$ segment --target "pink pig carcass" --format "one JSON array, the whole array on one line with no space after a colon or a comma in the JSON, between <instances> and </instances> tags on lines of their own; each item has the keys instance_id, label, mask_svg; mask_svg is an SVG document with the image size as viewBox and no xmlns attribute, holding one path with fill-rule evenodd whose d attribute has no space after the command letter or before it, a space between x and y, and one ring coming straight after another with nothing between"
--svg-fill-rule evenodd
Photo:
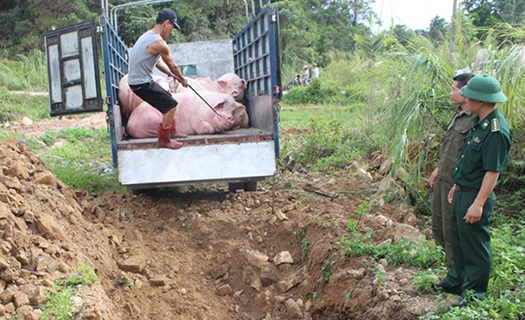
<instances>
[{"instance_id":1,"label":"pink pig carcass","mask_svg":"<svg viewBox=\"0 0 525 320\"><path fill-rule=\"evenodd\" d=\"M200 91L204 90L208 91L225 93L231 96L237 101L242 101L244 97L245 91L247 88L247 84L245 80L240 78L237 74L233 73L226 73L214 82L208 78L204 78L188 79L189 83L195 90ZM182 86L177 84L176 92L178 93L190 91L192 90L189 88L185 88Z\"/></svg>"},{"instance_id":2,"label":"pink pig carcass","mask_svg":"<svg viewBox=\"0 0 525 320\"><path fill-rule=\"evenodd\" d=\"M134 109L144 102L142 99L132 92L129 86L128 81L128 75L123 76L119 83L118 99L120 104L120 108L123 119L125 121L129 118ZM169 80L160 76L153 76L153 80L163 87L165 90L169 90Z\"/></svg>"},{"instance_id":3,"label":"pink pig carcass","mask_svg":"<svg viewBox=\"0 0 525 320\"><path fill-rule=\"evenodd\" d=\"M199 94L222 116L218 115L212 110L193 92L185 92L172 95L178 102L177 109L175 115L176 133L191 135L220 133L232 129L235 125L240 126L247 123L247 114L245 119L243 113L245 113L245 107L241 104L235 102L232 97L221 93L203 91ZM162 114L157 110L148 104L144 102L137 107L131 114L126 129L128 134L135 138L145 138L156 137L158 125L162 120ZM233 118L237 114L237 119Z\"/></svg>"}]
</instances>

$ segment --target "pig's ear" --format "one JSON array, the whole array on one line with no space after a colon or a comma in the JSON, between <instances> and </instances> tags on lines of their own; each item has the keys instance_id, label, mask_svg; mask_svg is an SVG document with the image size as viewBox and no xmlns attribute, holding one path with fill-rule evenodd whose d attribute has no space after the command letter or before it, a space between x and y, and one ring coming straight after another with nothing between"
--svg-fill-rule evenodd
<instances>
[{"instance_id":1,"label":"pig's ear","mask_svg":"<svg viewBox=\"0 0 525 320\"><path fill-rule=\"evenodd\" d=\"M225 99L221 97L222 98L218 98L215 102L213 106L214 109L223 109L224 107L224 105L226 101Z\"/></svg>"},{"instance_id":2,"label":"pig's ear","mask_svg":"<svg viewBox=\"0 0 525 320\"><path fill-rule=\"evenodd\" d=\"M238 102L235 103L236 105L235 111L240 110L245 110L246 108L244 105Z\"/></svg>"},{"instance_id":3,"label":"pig's ear","mask_svg":"<svg viewBox=\"0 0 525 320\"><path fill-rule=\"evenodd\" d=\"M226 92L227 88L227 86L228 82L224 79L221 78L217 80L217 84L223 92Z\"/></svg>"},{"instance_id":4,"label":"pig's ear","mask_svg":"<svg viewBox=\"0 0 525 320\"><path fill-rule=\"evenodd\" d=\"M244 89L247 89L247 81L243 79L241 79L241 80L243 84Z\"/></svg>"}]
</instances>

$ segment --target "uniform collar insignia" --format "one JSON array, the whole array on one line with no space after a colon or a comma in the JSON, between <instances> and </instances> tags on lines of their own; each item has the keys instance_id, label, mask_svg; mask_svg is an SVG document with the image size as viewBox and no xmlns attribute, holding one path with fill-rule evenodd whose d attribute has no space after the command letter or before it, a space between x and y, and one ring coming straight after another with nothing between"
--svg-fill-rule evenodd
<instances>
[{"instance_id":1,"label":"uniform collar insignia","mask_svg":"<svg viewBox=\"0 0 525 320\"><path fill-rule=\"evenodd\" d=\"M496 132L500 131L500 126L499 119L497 118L493 118L491 121L491 132Z\"/></svg>"}]
</instances>

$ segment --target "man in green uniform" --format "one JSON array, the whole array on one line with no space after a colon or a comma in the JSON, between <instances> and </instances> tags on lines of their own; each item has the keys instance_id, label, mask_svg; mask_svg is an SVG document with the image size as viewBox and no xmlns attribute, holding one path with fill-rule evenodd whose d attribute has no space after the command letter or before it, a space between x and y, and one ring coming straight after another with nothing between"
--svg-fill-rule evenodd
<instances>
[{"instance_id":1,"label":"man in green uniform","mask_svg":"<svg viewBox=\"0 0 525 320\"><path fill-rule=\"evenodd\" d=\"M457 75L453 78L454 82L450 94L451 102L458 105L447 130L447 135L444 141L439 161L437 166L430 176L430 185L434 190L432 210L432 229L435 242L445 250L445 254L447 267L451 267L453 263L453 253L450 235L450 225L452 214L452 209L448 199L448 194L453 185L453 181L451 175L456 165L457 160L463 147L463 143L470 130L474 124L473 120L475 116L468 109L465 98L460 93L460 89L463 88L474 75L470 73L465 73Z\"/></svg>"},{"instance_id":2,"label":"man in green uniform","mask_svg":"<svg viewBox=\"0 0 525 320\"><path fill-rule=\"evenodd\" d=\"M465 306L468 302L465 298L465 291L472 291L475 298L482 299L486 296L489 279L491 264L491 252L489 218L493 210L495 200L494 189L505 166L512 141L511 131L505 119L496 108L496 103L503 103L508 99L501 91L499 82L491 76L483 75L472 78L460 92L465 98L470 111L477 115L474 126L465 140L463 150L452 175L455 183L449 194L449 202L452 203L453 213L451 225L451 236L454 259L454 264L448 271L446 278L437 285L444 291L456 293L462 297L450 307Z\"/></svg>"}]
</instances>

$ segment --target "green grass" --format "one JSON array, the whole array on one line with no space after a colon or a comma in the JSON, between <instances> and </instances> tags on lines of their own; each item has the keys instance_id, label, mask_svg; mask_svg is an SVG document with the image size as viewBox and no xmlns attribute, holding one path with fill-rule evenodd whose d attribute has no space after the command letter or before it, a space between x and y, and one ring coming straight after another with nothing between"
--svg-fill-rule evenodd
<instances>
[{"instance_id":1,"label":"green grass","mask_svg":"<svg viewBox=\"0 0 525 320\"><path fill-rule=\"evenodd\" d=\"M334 270L335 261L330 259L329 261L325 262L325 263L322 268L322 274L325 281L329 281L333 274Z\"/></svg>"},{"instance_id":2,"label":"green grass","mask_svg":"<svg viewBox=\"0 0 525 320\"><path fill-rule=\"evenodd\" d=\"M89 285L98 281L98 277L89 264L80 262L77 265L77 273L65 280L59 281L58 284L60 287L69 288L73 288L82 285L84 286Z\"/></svg>"},{"instance_id":3,"label":"green grass","mask_svg":"<svg viewBox=\"0 0 525 320\"><path fill-rule=\"evenodd\" d=\"M420 268L426 268L433 267L442 268L444 265L444 256L440 247L437 247L433 241L423 240L417 245L411 240L406 239L380 246L370 241L372 233L368 232L363 234L357 231L357 223L352 220L347 224L349 235L341 237L340 246L347 257L368 256L374 260L378 261L383 258L386 259L391 266L405 265Z\"/></svg>"},{"instance_id":4,"label":"green grass","mask_svg":"<svg viewBox=\"0 0 525 320\"><path fill-rule=\"evenodd\" d=\"M413 277L412 283L416 291L417 292L421 294L428 293L430 293L434 291L434 285L436 281L435 275L437 274L436 270L431 269L427 269L429 270L418 271L414 278Z\"/></svg>"},{"instance_id":5,"label":"green grass","mask_svg":"<svg viewBox=\"0 0 525 320\"><path fill-rule=\"evenodd\" d=\"M359 129L362 128L362 124L366 121L366 104L353 104L345 106L323 105L292 105L284 104L280 114L280 128L310 128L311 121L317 119L322 119L328 121L333 120L337 120L343 127Z\"/></svg>"},{"instance_id":6,"label":"green grass","mask_svg":"<svg viewBox=\"0 0 525 320\"><path fill-rule=\"evenodd\" d=\"M49 113L49 107L48 98L45 96L34 96L23 94L9 94L7 88L0 86L0 123L11 122L20 122L24 116L34 121L50 118Z\"/></svg>"},{"instance_id":7,"label":"green grass","mask_svg":"<svg viewBox=\"0 0 525 320\"><path fill-rule=\"evenodd\" d=\"M307 118L309 129L297 137L292 136L284 137L281 142L282 148L281 164L290 168L298 163L315 171L324 171L329 172L332 170L345 168L358 158L368 155L371 151L379 149L380 140L386 139L370 129L370 131L363 122L354 126L348 127L348 118L334 115L328 118L320 116ZM352 119L351 121L359 121L359 119Z\"/></svg>"},{"instance_id":8,"label":"green grass","mask_svg":"<svg viewBox=\"0 0 525 320\"><path fill-rule=\"evenodd\" d=\"M41 91L47 91L47 64L45 52L36 50L25 55L19 54L8 59L4 56L0 56L0 87L4 87L10 90Z\"/></svg>"},{"instance_id":9,"label":"green grass","mask_svg":"<svg viewBox=\"0 0 525 320\"><path fill-rule=\"evenodd\" d=\"M78 127L63 129L58 132L50 131L39 138L42 143L38 144L32 143L35 148L34 153L43 160L46 165L55 175L60 180L66 184L74 188L87 190L91 192L113 191L126 192L126 189L119 185L117 179L117 171L113 169L112 165L111 144L109 134L107 129L89 129ZM59 140L64 143L58 147L49 147Z\"/></svg>"},{"instance_id":10,"label":"green grass","mask_svg":"<svg viewBox=\"0 0 525 320\"><path fill-rule=\"evenodd\" d=\"M466 319L498 319L521 320L525 315L525 226L522 221L511 219L504 217L498 217L496 222L497 226L492 229L492 248L493 258L487 298L482 301L476 301L467 307L454 309L444 315L432 313L422 318L427 320L442 319L447 320Z\"/></svg>"},{"instance_id":11,"label":"green grass","mask_svg":"<svg viewBox=\"0 0 525 320\"><path fill-rule=\"evenodd\" d=\"M55 292L48 295L46 304L42 308L42 314L40 318L42 320L70 320L75 318L76 312L73 307L72 294L79 290L80 286L85 286L90 285L99 280L89 264L83 263L77 263L77 273L67 279L59 281L54 285Z\"/></svg>"},{"instance_id":12,"label":"green grass","mask_svg":"<svg viewBox=\"0 0 525 320\"><path fill-rule=\"evenodd\" d=\"M42 320L69 320L73 319L75 315L73 311L72 293L73 289L71 288L61 288L55 287L56 293L48 295L48 298L46 303L42 309L42 314L40 318Z\"/></svg>"}]
</instances>

